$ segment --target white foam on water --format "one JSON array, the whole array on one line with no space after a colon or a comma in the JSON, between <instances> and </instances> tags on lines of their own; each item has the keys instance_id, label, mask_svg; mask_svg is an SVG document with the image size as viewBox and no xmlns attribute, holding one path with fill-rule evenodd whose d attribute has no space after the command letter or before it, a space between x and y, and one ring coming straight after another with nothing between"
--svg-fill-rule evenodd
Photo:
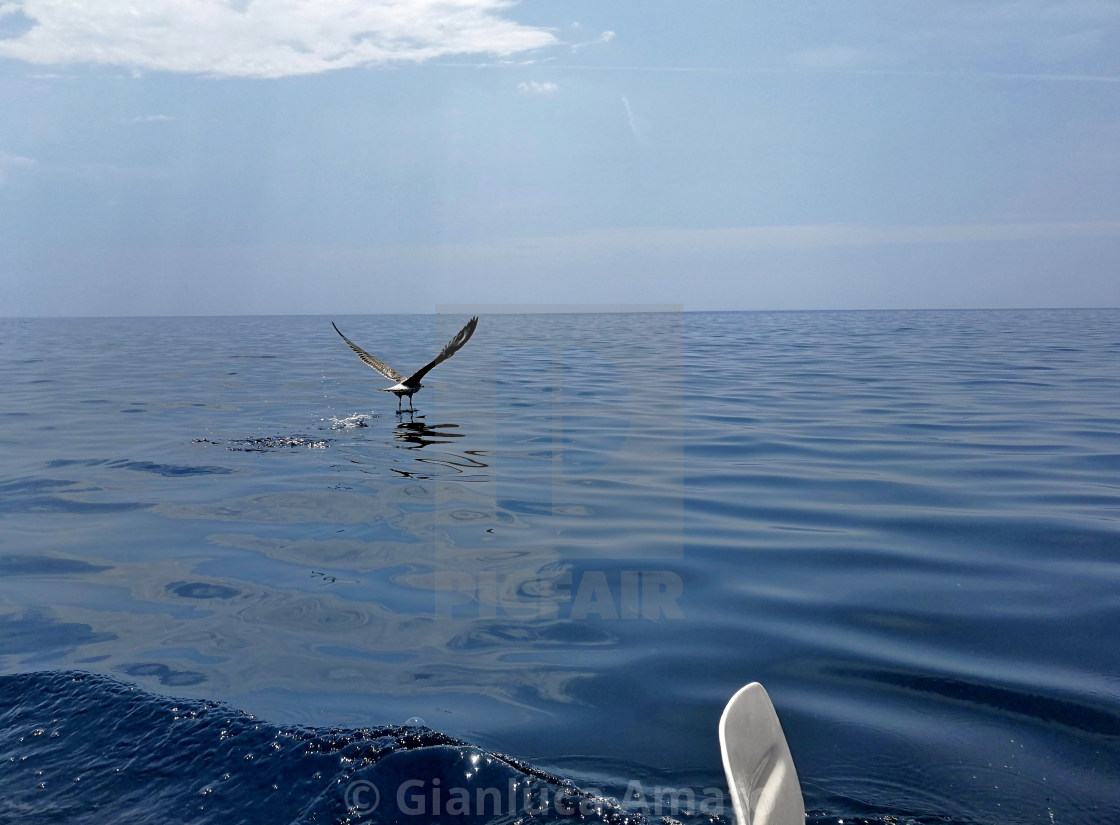
<instances>
[{"instance_id":1,"label":"white foam on water","mask_svg":"<svg viewBox=\"0 0 1120 825\"><path fill-rule=\"evenodd\" d=\"M331 429L350 429L370 426L370 421L378 416L366 413L357 413L342 417L330 417Z\"/></svg>"}]
</instances>

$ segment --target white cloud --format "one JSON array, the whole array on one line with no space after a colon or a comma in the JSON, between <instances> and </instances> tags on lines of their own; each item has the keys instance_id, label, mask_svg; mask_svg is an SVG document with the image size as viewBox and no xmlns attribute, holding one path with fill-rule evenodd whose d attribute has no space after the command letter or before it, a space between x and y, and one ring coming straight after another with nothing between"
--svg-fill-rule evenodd
<instances>
[{"instance_id":1,"label":"white cloud","mask_svg":"<svg viewBox=\"0 0 1120 825\"><path fill-rule=\"evenodd\" d=\"M602 32L599 37L594 40L586 42L571 44L571 52L577 52L589 46L604 44L611 42L616 36L614 31L608 30ZM578 28L578 24L573 24L574 27Z\"/></svg>"},{"instance_id":2,"label":"white cloud","mask_svg":"<svg viewBox=\"0 0 1120 825\"><path fill-rule=\"evenodd\" d=\"M556 83L550 82L524 81L519 83L517 88L520 92L532 94L551 94L559 91L559 87Z\"/></svg>"},{"instance_id":3,"label":"white cloud","mask_svg":"<svg viewBox=\"0 0 1120 825\"><path fill-rule=\"evenodd\" d=\"M555 35L544 29L521 25L500 15L511 3L506 0L183 0L147 0L142 4L123 0L84 0L80 3L59 3L54 0L22 0L22 4L4 3L5 14L19 12L36 24L21 36L0 40L0 55L39 64L95 63L122 66L139 71L166 71L212 75L274 78L399 61L421 61L454 54L490 54L503 56L555 44Z\"/></svg>"},{"instance_id":4,"label":"white cloud","mask_svg":"<svg viewBox=\"0 0 1120 825\"><path fill-rule=\"evenodd\" d=\"M4 183L9 169L32 166L37 162L34 159L18 155L12 155L0 151L0 184Z\"/></svg>"},{"instance_id":5,"label":"white cloud","mask_svg":"<svg viewBox=\"0 0 1120 825\"><path fill-rule=\"evenodd\" d=\"M175 119L171 116L161 114L133 117L132 122L137 123L168 122L170 122Z\"/></svg>"},{"instance_id":6,"label":"white cloud","mask_svg":"<svg viewBox=\"0 0 1120 825\"><path fill-rule=\"evenodd\" d=\"M628 98L623 95L622 101L625 111L627 117L627 121L630 129L635 138L641 138L637 124Z\"/></svg>"}]
</instances>

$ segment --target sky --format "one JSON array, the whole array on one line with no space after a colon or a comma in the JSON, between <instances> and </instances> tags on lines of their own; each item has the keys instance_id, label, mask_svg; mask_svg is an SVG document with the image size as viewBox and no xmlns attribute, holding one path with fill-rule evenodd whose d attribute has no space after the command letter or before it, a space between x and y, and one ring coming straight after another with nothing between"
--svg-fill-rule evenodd
<instances>
[{"instance_id":1,"label":"sky","mask_svg":"<svg viewBox=\"0 0 1120 825\"><path fill-rule=\"evenodd\" d=\"M1120 0L648 0L641 2L447 0L0 0L0 316L429 313L444 305L665 304L692 310L738 310L1120 306Z\"/></svg>"}]
</instances>

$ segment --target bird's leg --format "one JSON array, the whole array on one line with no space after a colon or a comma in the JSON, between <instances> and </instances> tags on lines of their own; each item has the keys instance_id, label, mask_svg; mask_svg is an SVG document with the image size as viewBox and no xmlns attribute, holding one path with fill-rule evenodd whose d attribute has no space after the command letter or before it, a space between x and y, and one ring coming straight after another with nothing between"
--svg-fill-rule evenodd
<instances>
[{"instance_id":1,"label":"bird's leg","mask_svg":"<svg viewBox=\"0 0 1120 825\"><path fill-rule=\"evenodd\" d=\"M398 412L402 411L401 410L401 397L402 396L398 395Z\"/></svg>"}]
</instances>

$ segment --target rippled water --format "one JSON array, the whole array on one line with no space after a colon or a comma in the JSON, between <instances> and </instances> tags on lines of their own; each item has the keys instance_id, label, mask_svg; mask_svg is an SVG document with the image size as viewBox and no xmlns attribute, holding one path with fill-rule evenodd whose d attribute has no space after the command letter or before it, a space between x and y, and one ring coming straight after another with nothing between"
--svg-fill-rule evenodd
<instances>
[{"instance_id":1,"label":"rippled water","mask_svg":"<svg viewBox=\"0 0 1120 825\"><path fill-rule=\"evenodd\" d=\"M724 788L715 727L724 702L746 681L762 681L780 711L813 822L1108 823L1120 822L1120 311L760 313L484 316L468 347L428 376L413 414L396 415L396 402L320 318L0 320L0 746L0 818L28 821L415 821L388 803L367 811L345 792L417 778L480 789L492 785L592 800L584 820L658 819L631 792L663 786L695 790L694 803L668 813L685 822L731 821L707 791ZM335 318L345 333L405 373L425 362L462 325L463 317ZM525 807L507 809L477 820L517 821Z\"/></svg>"}]
</instances>

